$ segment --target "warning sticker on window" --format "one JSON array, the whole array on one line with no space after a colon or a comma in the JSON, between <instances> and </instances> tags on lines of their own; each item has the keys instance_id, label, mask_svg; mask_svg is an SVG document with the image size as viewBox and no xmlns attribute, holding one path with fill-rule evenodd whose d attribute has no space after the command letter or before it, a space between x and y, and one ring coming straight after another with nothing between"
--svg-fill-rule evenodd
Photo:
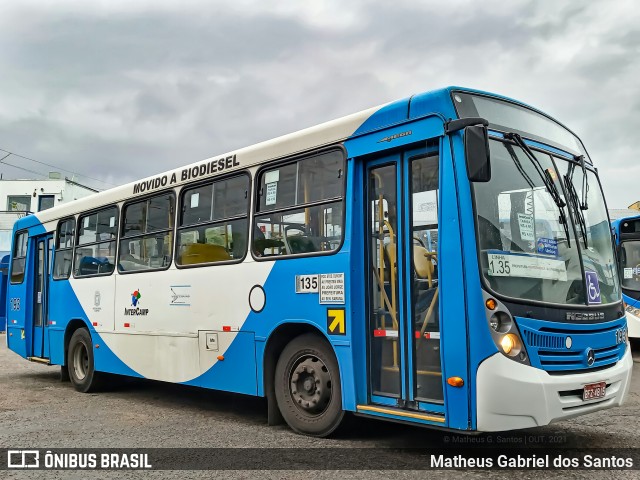
<instances>
[{"instance_id":1,"label":"warning sticker on window","mask_svg":"<svg viewBox=\"0 0 640 480\"><path fill-rule=\"evenodd\" d=\"M265 204L268 205L275 205L277 201L277 187L278 183L276 182L272 182L274 183L268 183L266 186L266 197Z\"/></svg>"},{"instance_id":2,"label":"warning sticker on window","mask_svg":"<svg viewBox=\"0 0 640 480\"><path fill-rule=\"evenodd\" d=\"M518 213L518 222L520 230L520 236L522 240L534 241L534 220L533 215Z\"/></svg>"},{"instance_id":3,"label":"warning sticker on window","mask_svg":"<svg viewBox=\"0 0 640 480\"><path fill-rule=\"evenodd\" d=\"M624 279L632 279L633 277L633 268L624 268L623 272L624 276Z\"/></svg>"},{"instance_id":4,"label":"warning sticker on window","mask_svg":"<svg viewBox=\"0 0 640 480\"><path fill-rule=\"evenodd\" d=\"M332 273L328 274L320 274L320 281L319 304L345 304L345 288L344 273Z\"/></svg>"},{"instance_id":5,"label":"warning sticker on window","mask_svg":"<svg viewBox=\"0 0 640 480\"><path fill-rule=\"evenodd\" d=\"M598 277L596 272L585 270L585 276L587 291L587 298L588 304L601 304L601 294L600 290Z\"/></svg>"},{"instance_id":6,"label":"warning sticker on window","mask_svg":"<svg viewBox=\"0 0 640 480\"><path fill-rule=\"evenodd\" d=\"M558 243L555 239L547 238L539 238L537 242L537 251L539 254L550 255L556 257L558 256Z\"/></svg>"}]
</instances>

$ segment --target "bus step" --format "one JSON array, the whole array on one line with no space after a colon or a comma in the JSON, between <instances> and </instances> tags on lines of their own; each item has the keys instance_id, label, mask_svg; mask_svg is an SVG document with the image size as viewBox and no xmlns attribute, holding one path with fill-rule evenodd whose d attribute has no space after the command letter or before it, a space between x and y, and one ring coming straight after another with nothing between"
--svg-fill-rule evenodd
<instances>
[{"instance_id":1,"label":"bus step","mask_svg":"<svg viewBox=\"0 0 640 480\"><path fill-rule=\"evenodd\" d=\"M367 405L357 405L355 413L361 415L385 415L391 415L402 418L411 419L415 419L439 423L445 423L445 416L439 413L414 411L391 407L386 407Z\"/></svg>"},{"instance_id":2,"label":"bus step","mask_svg":"<svg viewBox=\"0 0 640 480\"><path fill-rule=\"evenodd\" d=\"M34 362L43 364L48 365L50 365L50 359L38 357L27 357L27 360Z\"/></svg>"},{"instance_id":3,"label":"bus step","mask_svg":"<svg viewBox=\"0 0 640 480\"><path fill-rule=\"evenodd\" d=\"M418 370L416 371L417 375L436 376L442 376L442 372L440 371L422 370ZM382 369L384 371L394 372L398 372L400 367L396 366L383 366Z\"/></svg>"}]
</instances>

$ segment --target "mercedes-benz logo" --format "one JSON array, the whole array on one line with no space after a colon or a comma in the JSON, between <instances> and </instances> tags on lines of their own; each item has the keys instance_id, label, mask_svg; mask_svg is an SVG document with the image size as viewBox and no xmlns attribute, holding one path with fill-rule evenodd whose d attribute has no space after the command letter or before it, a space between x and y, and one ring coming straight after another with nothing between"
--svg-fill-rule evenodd
<instances>
[{"instance_id":1,"label":"mercedes-benz logo","mask_svg":"<svg viewBox=\"0 0 640 480\"><path fill-rule=\"evenodd\" d=\"M593 349L592 348L588 348L586 352L587 365L590 366L591 366L594 364L595 360L595 354Z\"/></svg>"}]
</instances>

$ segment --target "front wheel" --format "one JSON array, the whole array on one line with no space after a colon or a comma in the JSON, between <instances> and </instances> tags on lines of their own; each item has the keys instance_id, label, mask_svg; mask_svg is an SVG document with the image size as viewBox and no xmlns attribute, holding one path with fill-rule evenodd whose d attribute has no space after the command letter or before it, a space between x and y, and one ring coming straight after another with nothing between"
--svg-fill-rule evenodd
<instances>
[{"instance_id":1,"label":"front wheel","mask_svg":"<svg viewBox=\"0 0 640 480\"><path fill-rule=\"evenodd\" d=\"M282 415L289 426L298 433L319 437L325 437L331 434L339 425L343 417L341 386L338 363L332 350L327 341L315 334L304 334L292 340L285 348L280 356L276 366L275 391L278 406Z\"/></svg>"},{"instance_id":2,"label":"front wheel","mask_svg":"<svg viewBox=\"0 0 640 480\"><path fill-rule=\"evenodd\" d=\"M100 379L99 373L95 371L92 340L89 331L85 328L80 328L74 332L68 345L67 365L70 380L75 389L81 392L86 393L99 389Z\"/></svg>"}]
</instances>

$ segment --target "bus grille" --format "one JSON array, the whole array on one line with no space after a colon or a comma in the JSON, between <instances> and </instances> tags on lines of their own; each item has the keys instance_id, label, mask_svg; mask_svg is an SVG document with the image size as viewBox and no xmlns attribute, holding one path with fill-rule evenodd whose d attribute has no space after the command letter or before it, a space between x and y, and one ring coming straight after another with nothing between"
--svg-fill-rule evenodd
<instances>
[{"instance_id":1,"label":"bus grille","mask_svg":"<svg viewBox=\"0 0 640 480\"><path fill-rule=\"evenodd\" d=\"M624 318L616 321L599 324L562 324L526 318L517 318L516 320L520 328L532 366L557 374L564 372L571 373L593 369L605 368L615 365L625 353L626 343L617 344L616 331L625 326ZM588 351L593 349L594 361L592 365L588 364Z\"/></svg>"},{"instance_id":2,"label":"bus grille","mask_svg":"<svg viewBox=\"0 0 640 480\"><path fill-rule=\"evenodd\" d=\"M535 347L548 348L562 348L564 344L563 338L560 336L554 336L542 334L527 330L525 333L527 344Z\"/></svg>"}]
</instances>

